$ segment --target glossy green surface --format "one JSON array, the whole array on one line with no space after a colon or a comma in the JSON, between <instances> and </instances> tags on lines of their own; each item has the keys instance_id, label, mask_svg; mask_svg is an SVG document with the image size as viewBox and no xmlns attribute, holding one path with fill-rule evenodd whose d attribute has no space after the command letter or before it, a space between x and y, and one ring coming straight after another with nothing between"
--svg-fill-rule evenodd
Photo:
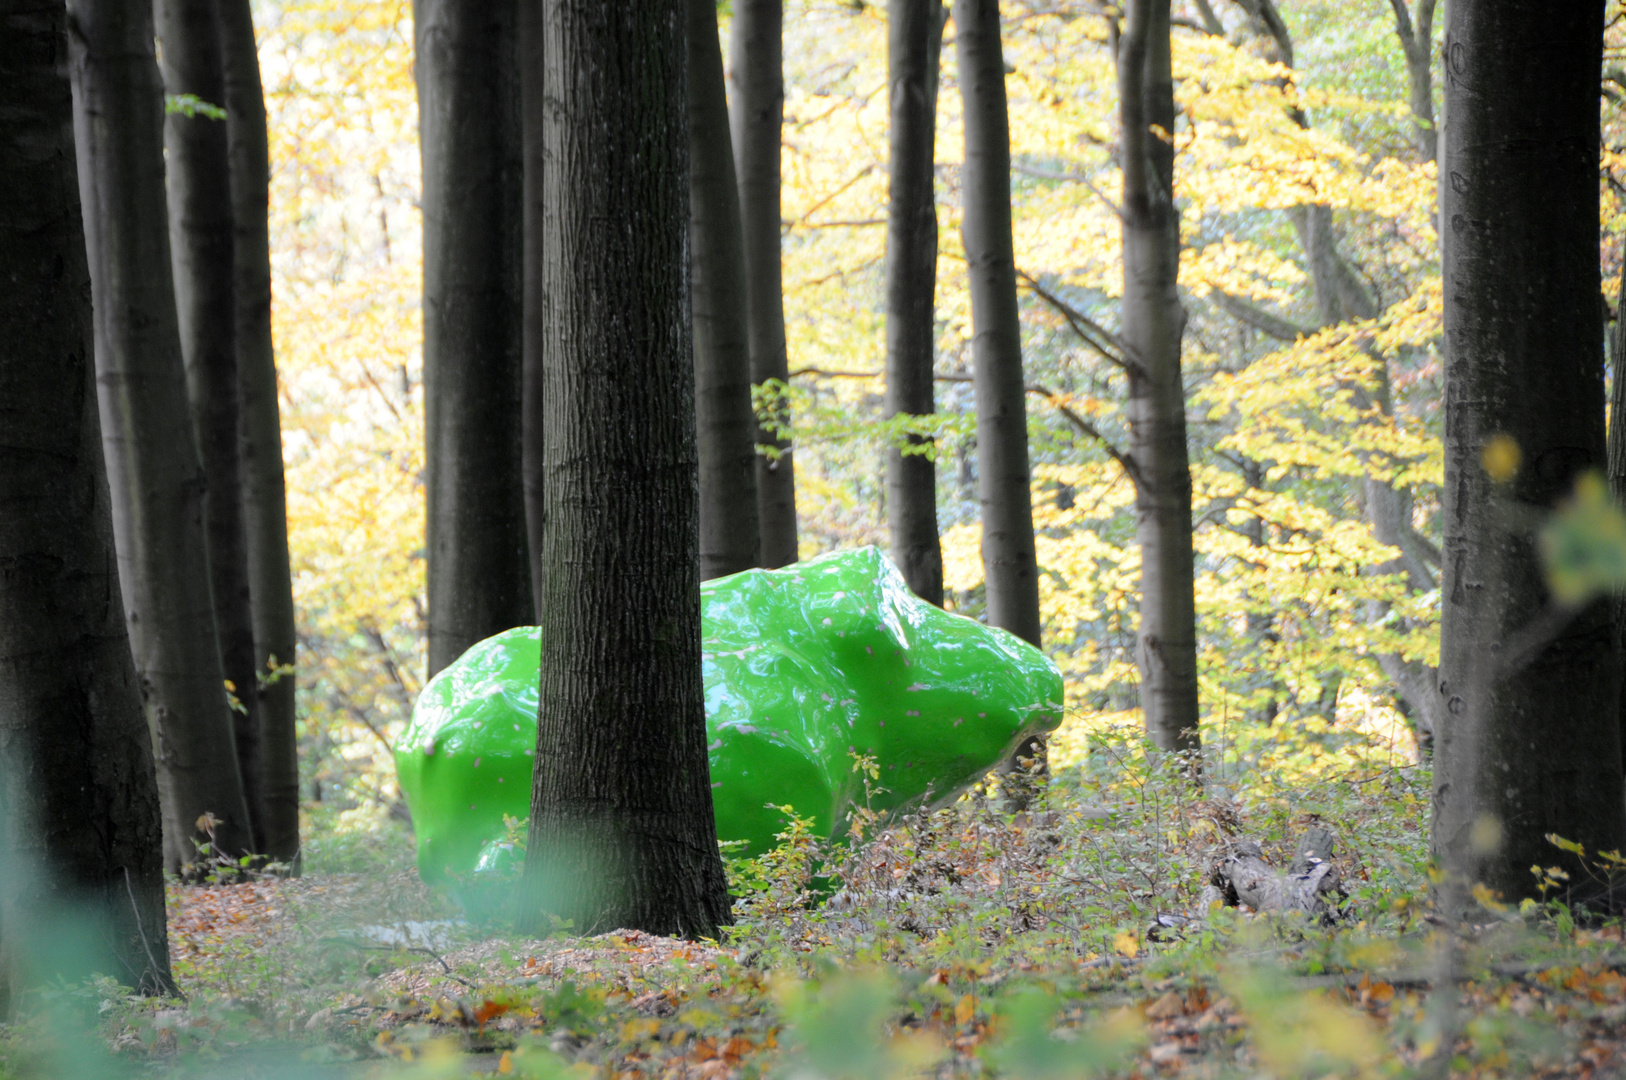
<instances>
[{"instance_id":1,"label":"glossy green surface","mask_svg":"<svg viewBox=\"0 0 1626 1080\"><path fill-rule=\"evenodd\" d=\"M1044 654L1009 634L943 611L914 597L884 553L870 547L836 552L778 571L748 571L702 585L704 677L712 781L719 839L745 841L753 854L770 848L785 819L767 804L792 805L828 836L839 835L864 788L851 757L865 754L879 763L881 790L870 807L886 811L949 799L1004 758L1026 735L1055 728L1062 713L1062 679ZM397 769L419 839L419 868L426 880L443 881L502 861L495 844L482 861L482 847L501 836L504 816L528 815L540 649L538 628L519 628L481 642L432 680L421 694L411 725L396 747Z\"/></svg>"}]
</instances>

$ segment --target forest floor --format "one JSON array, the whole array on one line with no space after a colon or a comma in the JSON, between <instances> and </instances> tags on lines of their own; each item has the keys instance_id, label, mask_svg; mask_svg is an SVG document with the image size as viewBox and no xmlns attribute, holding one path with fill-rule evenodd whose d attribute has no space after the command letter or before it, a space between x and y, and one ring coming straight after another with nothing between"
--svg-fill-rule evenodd
<instances>
[{"instance_id":1,"label":"forest floor","mask_svg":"<svg viewBox=\"0 0 1626 1080\"><path fill-rule=\"evenodd\" d=\"M0 1079L55 1076L449 1077L488 1073L537 1077L1022 1077L1614 1076L1626 1072L1626 948L1619 923L1589 923L1556 901L1500 910L1493 902L1478 923L1449 925L1433 913L1425 837L1429 774L1365 737L1281 724L1281 730L1234 744L1200 791L1168 767L1150 764L1129 739L1096 732L1088 761L1056 771L1044 810L1013 819L979 797L891 824L855 850L825 850L793 822L775 853L731 866L738 923L723 942L690 943L626 930L579 938L564 928L543 941L469 923L404 865L401 841L355 873L313 867L305 878L171 889L170 948L185 1001L130 998L108 982L44 995L33 1018L0 1030ZM1299 832L1314 823L1333 827L1345 897L1336 922L1200 906L1215 858L1239 839L1257 840L1267 860L1286 867Z\"/></svg>"}]
</instances>

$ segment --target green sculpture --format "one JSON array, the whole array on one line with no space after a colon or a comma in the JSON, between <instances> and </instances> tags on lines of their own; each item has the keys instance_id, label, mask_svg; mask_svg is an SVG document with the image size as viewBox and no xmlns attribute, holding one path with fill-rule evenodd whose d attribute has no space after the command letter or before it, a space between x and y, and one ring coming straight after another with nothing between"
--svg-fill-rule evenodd
<instances>
[{"instance_id":1,"label":"green sculpture","mask_svg":"<svg viewBox=\"0 0 1626 1080\"><path fill-rule=\"evenodd\" d=\"M884 812L950 799L1010 753L1026 736L1055 728L1061 719L1063 686L1058 670L1041 652L1012 635L943 611L913 596L889 560L875 547L835 552L781 570L752 570L702 585L704 677L711 774L719 838L744 841L751 855L769 849L785 819L768 805L790 805L832 838L845 830L850 809L866 796L853 757L864 754L879 766L881 791L870 798L871 809ZM503 863L504 816L527 816L535 741L540 630L532 627L507 631L474 646L427 684L395 753L399 781L413 814L423 878L440 882Z\"/></svg>"}]
</instances>

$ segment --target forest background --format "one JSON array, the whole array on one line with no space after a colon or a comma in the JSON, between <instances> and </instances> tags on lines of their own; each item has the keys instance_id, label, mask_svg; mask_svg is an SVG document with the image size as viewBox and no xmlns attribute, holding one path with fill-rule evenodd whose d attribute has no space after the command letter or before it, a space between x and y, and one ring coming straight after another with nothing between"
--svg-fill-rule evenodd
<instances>
[{"instance_id":1,"label":"forest background","mask_svg":"<svg viewBox=\"0 0 1626 1080\"><path fill-rule=\"evenodd\" d=\"M1309 2L1284 6L1292 67L1239 6L1219 22L1207 4L1177 5L1174 39L1182 299L1189 313L1184 362L1192 459L1203 730L1219 775L1265 764L1264 722L1280 719L1311 755L1374 741L1400 762L1419 759L1418 726L1379 660L1437 664L1441 366L1435 165L1420 132L1394 7L1372 0L1356 6ZM299 738L307 837L377 830L404 818L387 747L406 722L424 673L424 525L419 168L409 2L266 0L255 5L271 133L273 274L294 583L299 616ZM1115 74L1104 22L1092 5L1022 1L1002 6L1013 158L1013 206L1046 648L1067 675L1068 722L1052 741L1054 765L1080 760L1093 730L1139 727L1133 652L1138 570L1131 485L1115 455L1126 440L1120 372L1070 319L1112 327L1120 291ZM899 434L883 418L887 30L883 9L859 1L794 0L786 6L783 252L802 555L886 540L885 449ZM944 63L938 103L937 476L948 607L975 618L982 608L968 297L959 234L960 115L954 64ZM1339 253L1372 299L1374 317L1326 323L1294 216L1306 205L1330 206ZM1372 481L1409 493L1410 531L1423 565L1375 539L1366 494ZM1606 281L1618 271L1617 117L1606 116L1603 257Z\"/></svg>"}]
</instances>

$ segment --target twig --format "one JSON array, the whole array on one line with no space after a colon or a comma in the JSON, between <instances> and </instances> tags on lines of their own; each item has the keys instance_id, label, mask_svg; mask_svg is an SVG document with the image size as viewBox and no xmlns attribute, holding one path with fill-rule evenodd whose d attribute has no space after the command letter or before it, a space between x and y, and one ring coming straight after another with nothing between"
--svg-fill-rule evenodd
<instances>
[{"instance_id":1,"label":"twig","mask_svg":"<svg viewBox=\"0 0 1626 1080\"><path fill-rule=\"evenodd\" d=\"M352 948L369 951L380 951L393 952L404 951L426 954L439 962L447 976L472 990L476 989L475 984L455 974L444 957L433 949L426 946L395 945L370 945L340 937L329 937L322 940L345 945Z\"/></svg>"},{"instance_id":2,"label":"twig","mask_svg":"<svg viewBox=\"0 0 1626 1080\"><path fill-rule=\"evenodd\" d=\"M1058 311L1082 340L1105 359L1127 372L1140 372L1142 367L1133 350L1122 338L1103 327L1047 289L1036 279L1019 268L1016 273L1020 283Z\"/></svg>"},{"instance_id":3,"label":"twig","mask_svg":"<svg viewBox=\"0 0 1626 1080\"><path fill-rule=\"evenodd\" d=\"M1105 453L1121 466L1129 477L1138 485L1142 483L1140 470L1131 456L1120 450L1097 428L1071 408L1060 393L1040 384L1029 384L1024 387L1026 392L1043 398L1079 431L1098 442ZM805 375L833 378L873 379L883 377L885 373L876 371L840 371L809 367L803 367L788 372L790 378ZM936 382L973 383L975 377L968 375L934 373L933 378Z\"/></svg>"}]
</instances>

